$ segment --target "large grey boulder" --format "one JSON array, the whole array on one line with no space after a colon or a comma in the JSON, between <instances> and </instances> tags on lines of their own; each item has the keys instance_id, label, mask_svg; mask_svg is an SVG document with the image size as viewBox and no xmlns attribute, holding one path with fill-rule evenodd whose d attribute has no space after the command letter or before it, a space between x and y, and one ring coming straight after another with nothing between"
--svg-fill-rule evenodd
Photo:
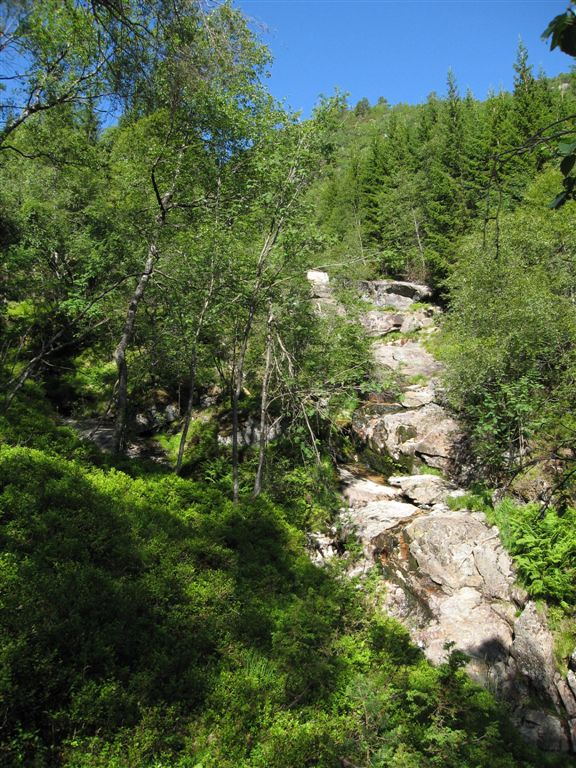
<instances>
[{"instance_id":1,"label":"large grey boulder","mask_svg":"<svg viewBox=\"0 0 576 768\"><path fill-rule=\"evenodd\" d=\"M310 284L311 298L330 298L331 294L330 281L329 276L326 272L312 269L307 272L307 279Z\"/></svg>"},{"instance_id":2,"label":"large grey boulder","mask_svg":"<svg viewBox=\"0 0 576 768\"><path fill-rule=\"evenodd\" d=\"M541 692L557 699L552 692L555 690L554 684L555 676L554 645L553 638L548 628L545 614L540 614L534 602L529 601L515 624L515 636L510 651L515 660L518 669L521 674L534 681L535 686L540 688Z\"/></svg>"},{"instance_id":3,"label":"large grey boulder","mask_svg":"<svg viewBox=\"0 0 576 768\"><path fill-rule=\"evenodd\" d=\"M247 447L255 445L259 443L261 438L261 429L260 420L250 415L249 417L240 421L238 428L238 443L240 447ZM222 426L217 437L217 443L223 446L228 446L232 445L232 427L228 420ZM266 440L271 441L282 435L282 427L279 418L266 427Z\"/></svg>"},{"instance_id":4,"label":"large grey boulder","mask_svg":"<svg viewBox=\"0 0 576 768\"><path fill-rule=\"evenodd\" d=\"M472 658L469 671L478 682L484 682L488 675L487 667L506 659L513 633L509 622L495 611L483 597L480 591L471 587L462 587L448 597L431 599L430 605L436 617L435 621L430 622L419 634L420 640L424 644L426 657L436 665L446 659L446 643L453 643L455 648L464 652Z\"/></svg>"},{"instance_id":5,"label":"large grey boulder","mask_svg":"<svg viewBox=\"0 0 576 768\"><path fill-rule=\"evenodd\" d=\"M400 400L401 405L405 408L417 408L436 401L436 392L433 383L429 383L425 385L411 385L404 388Z\"/></svg>"},{"instance_id":6,"label":"large grey boulder","mask_svg":"<svg viewBox=\"0 0 576 768\"><path fill-rule=\"evenodd\" d=\"M363 326L369 336L376 337L385 335L394 331L400 331L403 325L406 316L400 313L392 312L385 312L376 310L372 310L362 315L360 319Z\"/></svg>"},{"instance_id":7,"label":"large grey boulder","mask_svg":"<svg viewBox=\"0 0 576 768\"><path fill-rule=\"evenodd\" d=\"M432 475L421 474L419 475L412 475L392 476L388 478L388 482L391 486L399 488L402 494L407 497L410 501L420 506L429 506L446 501L447 497L456 490L454 486L449 483L443 478Z\"/></svg>"},{"instance_id":8,"label":"large grey boulder","mask_svg":"<svg viewBox=\"0 0 576 768\"><path fill-rule=\"evenodd\" d=\"M434 316L432 312L425 310L417 310L419 311L409 313L405 315L399 331L404 334L411 333L430 327L434 324Z\"/></svg>"},{"instance_id":9,"label":"large grey boulder","mask_svg":"<svg viewBox=\"0 0 576 768\"><path fill-rule=\"evenodd\" d=\"M378 538L383 533L398 526L399 524L407 521L419 513L419 509L414 505L394 500L385 500L383 501L372 501L363 506L356 509L351 517L351 526L363 545L365 554L370 558L378 547Z\"/></svg>"},{"instance_id":10,"label":"large grey boulder","mask_svg":"<svg viewBox=\"0 0 576 768\"><path fill-rule=\"evenodd\" d=\"M442 406L432 403L420 408L381 415L358 414L353 420L353 429L359 437L367 442L376 451L389 454L393 459L400 462L404 459L418 457L433 467L443 469L448 467L453 448L460 438L461 432L458 424Z\"/></svg>"},{"instance_id":11,"label":"large grey boulder","mask_svg":"<svg viewBox=\"0 0 576 768\"><path fill-rule=\"evenodd\" d=\"M315 313L320 316L325 317L332 317L336 316L345 317L346 313L345 307L334 297L330 283L330 279L328 273L320 270L312 269L307 272L307 278L310 285L310 296L313 301Z\"/></svg>"},{"instance_id":12,"label":"large grey boulder","mask_svg":"<svg viewBox=\"0 0 576 768\"><path fill-rule=\"evenodd\" d=\"M414 302L418 302L428 298L432 295L431 289L425 285L405 281L383 280L376 281L361 281L359 284L360 294L362 299L377 306L384 307L390 307L400 310L408 309Z\"/></svg>"},{"instance_id":13,"label":"large grey boulder","mask_svg":"<svg viewBox=\"0 0 576 768\"><path fill-rule=\"evenodd\" d=\"M525 709L514 719L521 734L526 741L530 742L539 749L548 752L568 752L570 748L570 741L563 721L552 713L537 709Z\"/></svg>"},{"instance_id":14,"label":"large grey boulder","mask_svg":"<svg viewBox=\"0 0 576 768\"><path fill-rule=\"evenodd\" d=\"M428 515L415 520L406 527L405 534L411 553L417 561L420 571L441 587L444 594L450 595L465 587L476 589L488 599L512 600L511 585L514 581L511 559L500 544L497 529L488 526L482 514L450 513Z\"/></svg>"},{"instance_id":15,"label":"large grey boulder","mask_svg":"<svg viewBox=\"0 0 576 768\"><path fill-rule=\"evenodd\" d=\"M411 341L404 342L400 341L389 344L381 342L375 342L372 347L374 359L377 367L390 369L407 377L419 377L427 379L437 376L442 370L442 365L417 342Z\"/></svg>"},{"instance_id":16,"label":"large grey boulder","mask_svg":"<svg viewBox=\"0 0 576 768\"><path fill-rule=\"evenodd\" d=\"M425 310L420 310L408 313L376 310L371 310L361 316L360 320L362 324L369 336L383 336L394 331L404 334L415 332L432 326L434 322L434 317L432 312ZM400 297L402 302L404 301L404 297Z\"/></svg>"}]
</instances>

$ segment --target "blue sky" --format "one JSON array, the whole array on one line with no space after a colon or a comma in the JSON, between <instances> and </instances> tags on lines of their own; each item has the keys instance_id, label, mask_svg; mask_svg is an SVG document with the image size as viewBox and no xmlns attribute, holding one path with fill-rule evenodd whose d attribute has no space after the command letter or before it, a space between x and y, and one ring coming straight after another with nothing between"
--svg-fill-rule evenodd
<instances>
[{"instance_id":1,"label":"blue sky","mask_svg":"<svg viewBox=\"0 0 576 768\"><path fill-rule=\"evenodd\" d=\"M569 0L351 0L238 0L237 4L252 21L253 26L275 56L268 85L275 96L308 115L320 94L332 95L335 87L350 94L351 105L366 95L372 104L382 95L392 104L400 102L415 103L424 101L430 92L444 93L448 68L454 69L462 93L469 87L477 98L484 98L489 89L511 88L513 73L512 67L519 37L525 42L536 72L540 66L551 76L570 69L573 59L557 51L551 52L539 37L552 17L564 11Z\"/></svg>"}]
</instances>

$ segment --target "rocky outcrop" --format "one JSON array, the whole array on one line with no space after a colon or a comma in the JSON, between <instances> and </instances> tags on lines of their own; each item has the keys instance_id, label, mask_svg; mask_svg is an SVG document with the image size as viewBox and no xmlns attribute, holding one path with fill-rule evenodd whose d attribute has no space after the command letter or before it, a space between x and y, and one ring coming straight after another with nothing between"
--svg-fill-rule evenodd
<instances>
[{"instance_id":1,"label":"rocky outcrop","mask_svg":"<svg viewBox=\"0 0 576 768\"><path fill-rule=\"evenodd\" d=\"M362 546L363 556L348 570L351 576L360 576L379 563L386 586L385 608L409 629L414 640L434 664L445 660L450 647L468 654L468 674L509 703L516 724L526 739L543 750L561 752L576 751L576 654L571 658L568 676L559 675L554 661L553 640L544 615L516 584L513 563L501 544L498 528L490 525L483 514L457 508L457 501L447 504L448 496L456 500L465 493L447 479L461 438L460 426L441 401L437 378L443 369L418 339L378 341L373 344L374 359L382 381L389 382L393 372L398 395L396 401L388 391L384 397L373 396L353 417L353 432L374 452L393 460L412 474L368 478L352 468L340 468L343 498L347 501L336 539L356 535ZM363 322L373 336L402 329L410 304L431 295L427 287L392 280L360 283L362 298L377 306L393 308L395 312L367 312ZM414 473L426 465L445 471L447 477ZM335 556L343 548L335 541L325 544L327 556Z\"/></svg>"},{"instance_id":2,"label":"rocky outcrop","mask_svg":"<svg viewBox=\"0 0 576 768\"><path fill-rule=\"evenodd\" d=\"M392 486L399 489L400 493L414 503L425 507L444 502L449 494L458 494L457 489L442 477L425 474L411 475L392 476L388 478L388 483Z\"/></svg>"},{"instance_id":3,"label":"rocky outcrop","mask_svg":"<svg viewBox=\"0 0 576 768\"><path fill-rule=\"evenodd\" d=\"M75 430L82 439L92 443L101 451L105 453L113 453L115 448L115 426L113 421L109 419L89 419L77 420L69 418L62 420L64 424ZM169 461L165 451L160 444L155 440L153 435L147 434L138 433L134 429L134 434L127 444L125 453L128 458L148 459L157 463L168 465Z\"/></svg>"},{"instance_id":4,"label":"rocky outcrop","mask_svg":"<svg viewBox=\"0 0 576 768\"><path fill-rule=\"evenodd\" d=\"M371 310L360 317L362 324L369 336L375 337L382 336L392 332L399 332L405 334L410 333L431 327L434 322L434 312L431 310L420 310L408 313Z\"/></svg>"},{"instance_id":5,"label":"rocky outcrop","mask_svg":"<svg viewBox=\"0 0 576 768\"><path fill-rule=\"evenodd\" d=\"M312 269L307 272L307 279L310 284L310 294L312 298L331 298L330 278L327 272Z\"/></svg>"},{"instance_id":6,"label":"rocky outcrop","mask_svg":"<svg viewBox=\"0 0 576 768\"><path fill-rule=\"evenodd\" d=\"M260 420L250 415L244 418L240 418L238 426L238 444L240 448L244 448L256 445L260 442L261 436L261 429ZM232 434L231 413L226 413L220 424L220 428L217 437L218 444L224 446L232 446ZM266 428L266 438L267 442L274 440L282 434L281 419L277 419Z\"/></svg>"},{"instance_id":7,"label":"rocky outcrop","mask_svg":"<svg viewBox=\"0 0 576 768\"><path fill-rule=\"evenodd\" d=\"M401 313L389 312L384 312L376 310L372 310L361 316L361 322L368 335L374 337L383 336L389 333L398 331L399 332L405 319L405 315Z\"/></svg>"},{"instance_id":8,"label":"rocky outcrop","mask_svg":"<svg viewBox=\"0 0 576 768\"><path fill-rule=\"evenodd\" d=\"M483 514L449 509L445 501L462 493L442 477L427 475L393 476L380 483L359 476L349 469L341 469L342 490L350 506L342 513L343 535L355 535L361 541L363 556L350 570L351 575L363 575L379 562L386 587L385 609L405 625L431 662L440 663L446 659L448 645L469 655L467 668L470 675L510 704L514 721L526 739L540 748L550 751L570 751L576 719L576 676L573 672L564 680L555 669L552 638L543 615L516 584L513 563L501 544L497 528L489 524ZM332 541L326 554L336 553L337 547Z\"/></svg>"},{"instance_id":9,"label":"rocky outcrop","mask_svg":"<svg viewBox=\"0 0 576 768\"><path fill-rule=\"evenodd\" d=\"M460 429L458 424L444 408L434 403L429 403L419 408L409 409L401 409L397 412L380 415L365 409L358 411L353 420L353 429L357 436L377 452L386 453L396 461L407 466L414 466L414 460L425 463L433 468L448 469L453 448L460 436Z\"/></svg>"},{"instance_id":10,"label":"rocky outcrop","mask_svg":"<svg viewBox=\"0 0 576 768\"><path fill-rule=\"evenodd\" d=\"M315 312L321 316L332 315L345 316L346 314L344 307L338 301L334 296L328 273L316 269L312 269L307 272L307 277L310 287L310 296L313 301Z\"/></svg>"},{"instance_id":11,"label":"rocky outcrop","mask_svg":"<svg viewBox=\"0 0 576 768\"><path fill-rule=\"evenodd\" d=\"M377 281L363 281L359 283L360 294L362 299L379 307L388 307L400 310L408 309L413 303L428 299L433 294L428 286L411 282L388 280L379 280Z\"/></svg>"},{"instance_id":12,"label":"rocky outcrop","mask_svg":"<svg viewBox=\"0 0 576 768\"><path fill-rule=\"evenodd\" d=\"M373 343L373 354L377 369L387 369L403 375L407 378L416 377L423 379L429 379L438 376L442 370L442 365L423 347L421 342L400 340L389 344L378 342Z\"/></svg>"}]
</instances>

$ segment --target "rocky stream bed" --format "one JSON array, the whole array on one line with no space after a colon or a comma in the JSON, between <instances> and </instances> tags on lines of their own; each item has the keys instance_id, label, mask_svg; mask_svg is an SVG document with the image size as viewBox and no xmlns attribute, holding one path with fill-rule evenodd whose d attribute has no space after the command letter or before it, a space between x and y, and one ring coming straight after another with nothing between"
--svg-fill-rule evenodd
<instances>
[{"instance_id":1,"label":"rocky stream bed","mask_svg":"<svg viewBox=\"0 0 576 768\"><path fill-rule=\"evenodd\" d=\"M567 676L558 672L554 657L554 641L547 625L545 609L538 607L517 584L513 563L501 544L499 532L482 513L471 512L446 499L464 497L464 490L454 485L462 430L443 402L439 378L443 366L424 348L425 335L432 333L439 308L420 304L431 296L427 286L386 280L360 283L361 297L372 306L360 319L373 339L373 352L377 373L385 383L396 373L396 396L372 397L354 416L352 430L371 452L404 469L386 477L367 473L357 466L339 467L344 506L338 530L358 537L363 555L349 567L349 576L362 576L374 567L380 567L386 588L385 609L405 626L433 664L446 660L448 645L469 655L468 674L510 705L513 719L525 738L546 751L576 752L576 659L573 654ZM326 274L314 270L308 274L318 311L340 311ZM320 564L342 550L335 537L320 535L313 537L314 559ZM386 336L396 330L406 335L386 341Z\"/></svg>"}]
</instances>

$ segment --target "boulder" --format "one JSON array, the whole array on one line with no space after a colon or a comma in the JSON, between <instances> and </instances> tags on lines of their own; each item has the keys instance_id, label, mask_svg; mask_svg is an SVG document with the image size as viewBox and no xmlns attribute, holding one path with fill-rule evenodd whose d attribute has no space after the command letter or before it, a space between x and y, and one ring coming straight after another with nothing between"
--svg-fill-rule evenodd
<instances>
[{"instance_id":1,"label":"boulder","mask_svg":"<svg viewBox=\"0 0 576 768\"><path fill-rule=\"evenodd\" d=\"M331 296L330 282L329 275L325 272L318 270L309 270L307 273L307 279L310 284L310 289L312 298L327 298Z\"/></svg>"},{"instance_id":2,"label":"boulder","mask_svg":"<svg viewBox=\"0 0 576 768\"><path fill-rule=\"evenodd\" d=\"M567 752L570 748L570 742L563 723L560 718L542 710L522 710L520 718L515 718L517 727L524 739L543 751L550 752Z\"/></svg>"},{"instance_id":3,"label":"boulder","mask_svg":"<svg viewBox=\"0 0 576 768\"><path fill-rule=\"evenodd\" d=\"M409 308L413 303L429 298L432 294L431 289L427 286L420 284L405 281L383 280L376 281L360 281L359 286L360 294L362 299L377 306L386 307L390 307L401 310Z\"/></svg>"},{"instance_id":4,"label":"boulder","mask_svg":"<svg viewBox=\"0 0 576 768\"><path fill-rule=\"evenodd\" d=\"M405 315L399 313L389 312L384 312L376 310L372 310L362 315L360 319L362 324L368 335L373 337L382 336L394 331L399 331L405 320Z\"/></svg>"},{"instance_id":5,"label":"boulder","mask_svg":"<svg viewBox=\"0 0 576 768\"><path fill-rule=\"evenodd\" d=\"M334 542L334 537L318 532L312 532L307 535L307 544L312 560L316 565L321 566L335 557L339 553Z\"/></svg>"},{"instance_id":6,"label":"boulder","mask_svg":"<svg viewBox=\"0 0 576 768\"><path fill-rule=\"evenodd\" d=\"M81 438L93 442L102 452L113 452L115 445L114 435L115 431L114 423L109 420L89 419L79 421L69 418L62 420L64 424L77 431Z\"/></svg>"},{"instance_id":7,"label":"boulder","mask_svg":"<svg viewBox=\"0 0 576 768\"><path fill-rule=\"evenodd\" d=\"M422 377L427 379L438 375L442 370L442 365L417 342L409 341L404 343L400 342L389 344L378 342L373 343L373 355L377 367L384 367L408 377Z\"/></svg>"},{"instance_id":8,"label":"boulder","mask_svg":"<svg viewBox=\"0 0 576 768\"><path fill-rule=\"evenodd\" d=\"M446 659L446 643L453 643L455 649L462 651L471 657L472 663L470 670L474 672L474 677L480 682L485 680L487 672L487 665L505 661L512 638L512 630L509 623L494 611L489 603L485 601L479 591L470 587L463 587L444 599L432 601L432 607L435 611L437 619L426 627L420 634L421 639L425 646L425 653L428 659L434 663L440 663Z\"/></svg>"},{"instance_id":9,"label":"boulder","mask_svg":"<svg viewBox=\"0 0 576 768\"><path fill-rule=\"evenodd\" d=\"M375 482L371 480L353 475L349 470L341 467L339 471L340 480L342 485L342 494L350 506L359 506L367 504L374 501L384 501L394 499L399 497L403 494L400 488L390 486Z\"/></svg>"},{"instance_id":10,"label":"boulder","mask_svg":"<svg viewBox=\"0 0 576 768\"><path fill-rule=\"evenodd\" d=\"M444 408L435 404L430 404L414 410L403 410L398 412L372 416L362 414L353 419L353 429L360 438L366 440L374 450L387 453L396 461L400 461L404 458L418 456L431 466L443 469L447 468L454 445L460 438L460 429L457 423Z\"/></svg>"},{"instance_id":11,"label":"boulder","mask_svg":"<svg viewBox=\"0 0 576 768\"><path fill-rule=\"evenodd\" d=\"M364 506L356 509L351 517L351 522L356 534L361 541L368 556L372 557L378 545L375 540L384 532L396 527L401 521L405 522L420 511L416 506L395 500L371 501Z\"/></svg>"},{"instance_id":12,"label":"boulder","mask_svg":"<svg viewBox=\"0 0 576 768\"><path fill-rule=\"evenodd\" d=\"M487 525L482 516L468 513L445 513L426 516L416 520L406 527L405 532L411 553L417 561L420 571L439 585L444 593L449 595L465 587L475 588L483 595L490 598L510 599L510 580L512 573L511 561L501 546L497 533ZM494 551L492 558L485 554L490 550ZM477 557L481 560L481 571L478 567Z\"/></svg>"},{"instance_id":13,"label":"boulder","mask_svg":"<svg viewBox=\"0 0 576 768\"><path fill-rule=\"evenodd\" d=\"M453 486L441 477L422 474L420 475L394 476L388 478L388 482L391 486L395 486L400 488L403 495L416 504L420 506L429 506L442 502L455 490Z\"/></svg>"},{"instance_id":14,"label":"boulder","mask_svg":"<svg viewBox=\"0 0 576 768\"><path fill-rule=\"evenodd\" d=\"M413 312L405 315L402 324L400 328L400 332L405 334L421 330L431 326L434 324L434 318L432 313L424 310L418 310L417 312Z\"/></svg>"},{"instance_id":15,"label":"boulder","mask_svg":"<svg viewBox=\"0 0 576 768\"><path fill-rule=\"evenodd\" d=\"M408 313L372 310L361 316L361 322L369 336L382 336L394 331L398 331L404 334L415 332L433 325L434 321L433 314L426 311L420 310ZM405 302L405 297L399 297L401 305Z\"/></svg>"},{"instance_id":16,"label":"boulder","mask_svg":"<svg viewBox=\"0 0 576 768\"><path fill-rule=\"evenodd\" d=\"M575 698L576 696L576 676L571 668L570 670L569 668L566 678L568 684Z\"/></svg>"},{"instance_id":17,"label":"boulder","mask_svg":"<svg viewBox=\"0 0 576 768\"><path fill-rule=\"evenodd\" d=\"M435 402L436 397L434 385L430 383L426 385L414 385L404 388L400 400L402 406L406 408L417 408L430 403Z\"/></svg>"},{"instance_id":18,"label":"boulder","mask_svg":"<svg viewBox=\"0 0 576 768\"><path fill-rule=\"evenodd\" d=\"M558 676L556 680L556 688L565 709L570 719L576 718L576 699L572 689L568 682Z\"/></svg>"},{"instance_id":19,"label":"boulder","mask_svg":"<svg viewBox=\"0 0 576 768\"><path fill-rule=\"evenodd\" d=\"M240 421L238 429L238 444L241 448L255 445L259 443L261 435L260 420L251 416ZM217 437L217 441L220 445L227 446L232 445L232 437L231 426L229 422L229 413ZM266 432L266 437L267 441L271 441L282 435L282 428L279 418L267 427Z\"/></svg>"},{"instance_id":20,"label":"boulder","mask_svg":"<svg viewBox=\"0 0 576 768\"><path fill-rule=\"evenodd\" d=\"M539 613L534 602L529 601L516 621L514 627L514 639L510 651L516 663L519 672L530 680L535 687L546 697L551 699L555 704L559 704L559 697L555 685L555 676L554 645L553 638L548 628L545 615Z\"/></svg>"},{"instance_id":21,"label":"boulder","mask_svg":"<svg viewBox=\"0 0 576 768\"><path fill-rule=\"evenodd\" d=\"M329 284L330 280L328 273L318 270L312 269L307 272L307 278L309 282L316 284L322 284L326 285Z\"/></svg>"}]
</instances>

